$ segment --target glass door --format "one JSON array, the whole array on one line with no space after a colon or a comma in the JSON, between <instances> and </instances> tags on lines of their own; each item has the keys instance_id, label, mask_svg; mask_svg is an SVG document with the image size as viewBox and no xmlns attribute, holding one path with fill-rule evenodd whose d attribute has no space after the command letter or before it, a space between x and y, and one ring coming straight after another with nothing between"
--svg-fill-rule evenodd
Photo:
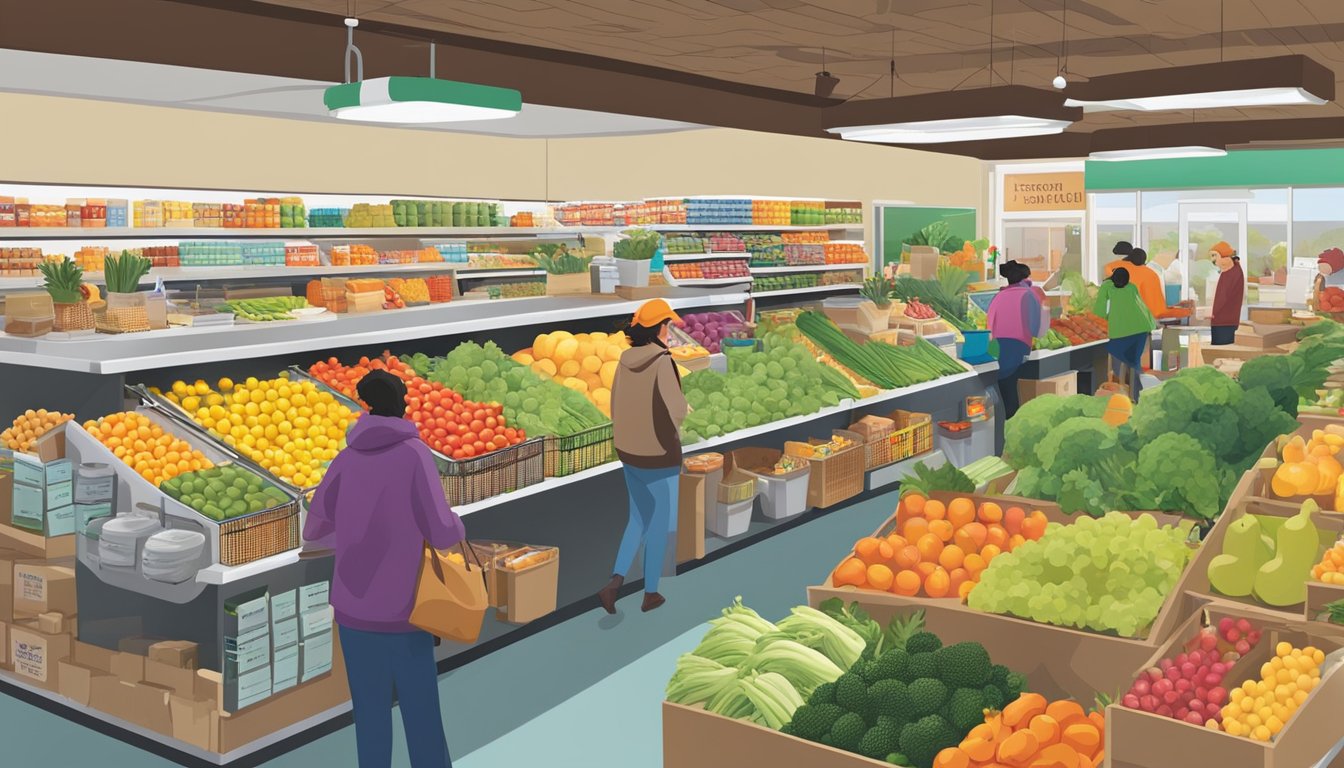
<instances>
[{"instance_id":1,"label":"glass door","mask_svg":"<svg viewBox=\"0 0 1344 768\"><path fill-rule=\"evenodd\" d=\"M1178 207L1178 230L1182 293L1183 298L1193 298L1199 307L1211 307L1219 273L1209 257L1210 248L1220 241L1228 242L1243 259L1242 268L1246 270L1248 205L1244 202L1201 202L1197 203L1180 203Z\"/></svg>"},{"instance_id":2,"label":"glass door","mask_svg":"<svg viewBox=\"0 0 1344 768\"><path fill-rule=\"evenodd\" d=\"M1014 260L1028 265L1032 271L1032 278L1038 282L1043 281L1056 272L1063 270L1082 272L1082 231L1081 220L1021 220L1005 219L1003 223L1003 238L1001 249L1000 261Z\"/></svg>"}]
</instances>

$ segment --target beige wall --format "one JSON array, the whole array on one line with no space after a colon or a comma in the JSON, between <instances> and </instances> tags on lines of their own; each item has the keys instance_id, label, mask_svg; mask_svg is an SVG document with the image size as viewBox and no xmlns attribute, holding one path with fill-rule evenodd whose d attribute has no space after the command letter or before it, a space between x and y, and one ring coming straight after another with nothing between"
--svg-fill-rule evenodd
<instances>
[{"instance_id":1,"label":"beige wall","mask_svg":"<svg viewBox=\"0 0 1344 768\"><path fill-rule=\"evenodd\" d=\"M965 158L861 144L723 129L624 137L543 140L501 138L334 123L287 120L224 113L18 94L0 94L0 146L6 147L0 181L232 189L266 192L349 193L496 197L518 199L632 199L658 195L739 194L872 200L908 200L918 204L976 206L985 222L985 169L981 162Z\"/></svg>"}]
</instances>

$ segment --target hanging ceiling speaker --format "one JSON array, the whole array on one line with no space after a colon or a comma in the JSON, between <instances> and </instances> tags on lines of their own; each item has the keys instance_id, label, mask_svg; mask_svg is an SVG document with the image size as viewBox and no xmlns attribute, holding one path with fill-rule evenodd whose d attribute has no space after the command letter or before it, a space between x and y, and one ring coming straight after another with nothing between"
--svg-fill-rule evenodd
<instances>
[{"instance_id":1,"label":"hanging ceiling speaker","mask_svg":"<svg viewBox=\"0 0 1344 768\"><path fill-rule=\"evenodd\" d=\"M823 71L815 73L815 83L814 92L816 96L824 98L831 96L840 81L828 71Z\"/></svg>"}]
</instances>

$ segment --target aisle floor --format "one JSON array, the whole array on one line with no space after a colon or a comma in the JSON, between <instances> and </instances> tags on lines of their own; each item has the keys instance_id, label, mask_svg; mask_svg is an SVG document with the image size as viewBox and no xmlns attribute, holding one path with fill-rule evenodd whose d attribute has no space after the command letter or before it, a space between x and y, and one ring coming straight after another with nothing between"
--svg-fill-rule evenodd
<instances>
[{"instance_id":1,"label":"aisle floor","mask_svg":"<svg viewBox=\"0 0 1344 768\"><path fill-rule=\"evenodd\" d=\"M661 765L661 699L677 656L695 647L707 621L738 595L768 618L777 618L805 600L805 587L823 580L837 553L877 527L891 512L897 499L894 493L869 499L803 524L664 583L665 606L650 614L639 613L639 595L622 600L615 617L594 609L443 676L439 682L449 743L459 768L497 768L545 754L548 764L563 767L608 768ZM0 734L25 734L23 739L5 739L6 762L39 765L70 765L96 761L101 768L168 766L172 763L8 696L0 695ZM349 726L265 763L276 768L299 768L313 765L354 766L354 732ZM393 765L409 767L398 720Z\"/></svg>"}]
</instances>

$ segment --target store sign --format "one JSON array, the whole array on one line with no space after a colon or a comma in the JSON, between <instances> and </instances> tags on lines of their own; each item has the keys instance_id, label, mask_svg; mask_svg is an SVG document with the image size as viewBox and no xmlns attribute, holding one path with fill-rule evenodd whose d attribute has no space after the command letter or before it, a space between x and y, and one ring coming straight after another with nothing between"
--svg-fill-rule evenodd
<instances>
[{"instance_id":1,"label":"store sign","mask_svg":"<svg viewBox=\"0 0 1344 768\"><path fill-rule=\"evenodd\" d=\"M1052 211L1080 211L1085 209L1084 186L1084 172L1067 172L1063 173L1004 174L1003 211L1008 212Z\"/></svg>"}]
</instances>

